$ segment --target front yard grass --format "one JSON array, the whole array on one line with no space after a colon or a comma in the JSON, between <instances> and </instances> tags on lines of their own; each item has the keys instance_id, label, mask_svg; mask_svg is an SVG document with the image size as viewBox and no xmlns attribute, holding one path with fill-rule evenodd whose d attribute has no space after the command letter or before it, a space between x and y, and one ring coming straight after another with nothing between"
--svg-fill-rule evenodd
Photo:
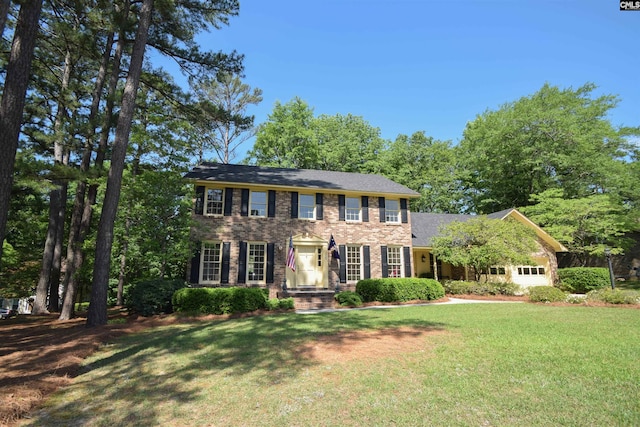
<instances>
[{"instance_id":1,"label":"front yard grass","mask_svg":"<svg viewBox=\"0 0 640 427\"><path fill-rule=\"evenodd\" d=\"M528 304L465 304L335 312L312 315L286 314L227 320L204 321L163 327L118 339L87 360L82 375L75 378L71 386L54 395L25 425L148 426L156 425L257 426L367 426L452 426L640 425L640 310L614 307L562 307Z\"/></svg>"}]
</instances>

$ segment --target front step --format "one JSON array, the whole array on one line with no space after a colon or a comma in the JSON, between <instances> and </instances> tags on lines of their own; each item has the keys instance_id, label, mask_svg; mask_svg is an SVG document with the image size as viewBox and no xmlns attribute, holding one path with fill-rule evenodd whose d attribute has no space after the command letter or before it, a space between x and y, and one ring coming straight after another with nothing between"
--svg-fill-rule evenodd
<instances>
[{"instance_id":1,"label":"front step","mask_svg":"<svg viewBox=\"0 0 640 427\"><path fill-rule=\"evenodd\" d=\"M278 293L278 298L285 298L292 297L294 301L294 306L296 310L323 309L333 307L334 297L335 293L334 290L325 289L317 290L288 289Z\"/></svg>"}]
</instances>

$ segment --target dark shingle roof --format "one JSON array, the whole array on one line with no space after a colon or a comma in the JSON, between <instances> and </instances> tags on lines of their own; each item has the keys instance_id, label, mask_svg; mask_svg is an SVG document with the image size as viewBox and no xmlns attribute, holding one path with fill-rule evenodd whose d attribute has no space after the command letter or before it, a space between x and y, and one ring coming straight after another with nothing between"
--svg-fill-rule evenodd
<instances>
[{"instance_id":1,"label":"dark shingle roof","mask_svg":"<svg viewBox=\"0 0 640 427\"><path fill-rule=\"evenodd\" d=\"M453 222L458 221L466 221L474 217L473 215L457 214L449 214L427 213L411 212L412 243L414 247L432 247L432 238L438 235L440 228Z\"/></svg>"},{"instance_id":2,"label":"dark shingle roof","mask_svg":"<svg viewBox=\"0 0 640 427\"><path fill-rule=\"evenodd\" d=\"M418 193L383 176L357 173L299 169L274 168L254 166L211 163L205 162L195 167L185 175L185 178L225 183L244 184L255 184L276 187L286 187L350 191L366 193L395 194L410 197L420 197Z\"/></svg>"}]
</instances>

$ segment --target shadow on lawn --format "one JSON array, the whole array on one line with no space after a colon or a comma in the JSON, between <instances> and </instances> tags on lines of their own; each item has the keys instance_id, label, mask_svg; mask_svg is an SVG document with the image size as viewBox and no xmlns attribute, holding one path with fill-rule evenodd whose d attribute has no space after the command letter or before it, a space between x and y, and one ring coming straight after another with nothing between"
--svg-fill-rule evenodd
<instances>
[{"instance_id":1,"label":"shadow on lawn","mask_svg":"<svg viewBox=\"0 0 640 427\"><path fill-rule=\"evenodd\" d=\"M345 345L358 340L356 335L343 332L365 329L404 329L396 334L417 334L411 330L443 330L445 325L417 318L413 319L386 315L389 310L381 309L374 314L356 311L318 314L314 316L289 314L261 316L230 320L196 321L192 323L173 325L123 337L112 349L106 348L106 353L83 368L83 374L76 378L68 396L73 400L73 389L86 387L101 394L95 401L69 401L34 415L29 425L52 425L56 418L84 423L95 414L104 419L108 417L109 425L155 425L160 422L160 411L171 410L173 405L201 399L198 381L210 374L224 373L225 377L242 378L251 374L251 382L265 386L298 376L304 369L322 363L298 351L302 345L328 335L334 335L333 345Z\"/></svg>"}]
</instances>

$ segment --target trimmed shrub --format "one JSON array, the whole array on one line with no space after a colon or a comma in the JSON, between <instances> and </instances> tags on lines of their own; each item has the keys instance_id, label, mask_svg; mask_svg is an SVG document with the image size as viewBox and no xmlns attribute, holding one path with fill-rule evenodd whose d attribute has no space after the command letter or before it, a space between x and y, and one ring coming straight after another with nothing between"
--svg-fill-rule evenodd
<instances>
[{"instance_id":1,"label":"trimmed shrub","mask_svg":"<svg viewBox=\"0 0 640 427\"><path fill-rule=\"evenodd\" d=\"M279 299L279 309L289 310L293 310L295 307L294 303L294 299L291 297L287 297L289 298L285 298Z\"/></svg>"},{"instance_id":2,"label":"trimmed shrub","mask_svg":"<svg viewBox=\"0 0 640 427\"><path fill-rule=\"evenodd\" d=\"M543 302L547 303L552 302L562 302L566 300L566 294L561 290L555 287L549 286L534 286L529 288L529 300L532 302Z\"/></svg>"},{"instance_id":3,"label":"trimmed shrub","mask_svg":"<svg viewBox=\"0 0 640 427\"><path fill-rule=\"evenodd\" d=\"M604 288L588 292L586 297L588 301L597 301L612 304L640 304L640 292L629 290L625 290Z\"/></svg>"},{"instance_id":4,"label":"trimmed shrub","mask_svg":"<svg viewBox=\"0 0 640 427\"><path fill-rule=\"evenodd\" d=\"M275 298L268 299L266 302L268 310L283 310L294 309L294 301L292 297L286 298L281 299Z\"/></svg>"},{"instance_id":5,"label":"trimmed shrub","mask_svg":"<svg viewBox=\"0 0 640 427\"><path fill-rule=\"evenodd\" d=\"M267 300L263 291L259 288L252 288L232 287L230 288L187 288L181 289L174 294L172 299L175 310L179 312L198 314L226 314L248 312L267 308Z\"/></svg>"},{"instance_id":6,"label":"trimmed shrub","mask_svg":"<svg viewBox=\"0 0 640 427\"><path fill-rule=\"evenodd\" d=\"M380 301L381 302L401 302L413 300L435 300L444 297L444 289L438 281L432 279L410 278L384 278L382 279L367 279L359 281L356 285L356 293L359 294L364 302Z\"/></svg>"},{"instance_id":7,"label":"trimmed shrub","mask_svg":"<svg viewBox=\"0 0 640 427\"><path fill-rule=\"evenodd\" d=\"M446 281L443 285L446 293L452 295L463 295L467 294L474 295L508 295L512 296L523 292L519 285L512 283L497 283L489 282L483 283L467 281Z\"/></svg>"},{"instance_id":8,"label":"trimmed shrub","mask_svg":"<svg viewBox=\"0 0 640 427\"><path fill-rule=\"evenodd\" d=\"M345 291L335 294L334 298L340 306L353 306L357 307L362 305L362 300L360 296L356 292L350 291Z\"/></svg>"},{"instance_id":9,"label":"trimmed shrub","mask_svg":"<svg viewBox=\"0 0 640 427\"><path fill-rule=\"evenodd\" d=\"M149 280L143 280L136 282L129 286L125 295L126 306L130 310L144 316L150 316L155 314L168 313L173 312L172 297L176 291L186 286L185 280L175 279L151 279Z\"/></svg>"},{"instance_id":10,"label":"trimmed shrub","mask_svg":"<svg viewBox=\"0 0 640 427\"><path fill-rule=\"evenodd\" d=\"M568 292L585 294L592 290L599 289L610 286L610 276L607 268L584 267L562 268L557 271L561 282L559 287L563 290Z\"/></svg>"}]
</instances>

